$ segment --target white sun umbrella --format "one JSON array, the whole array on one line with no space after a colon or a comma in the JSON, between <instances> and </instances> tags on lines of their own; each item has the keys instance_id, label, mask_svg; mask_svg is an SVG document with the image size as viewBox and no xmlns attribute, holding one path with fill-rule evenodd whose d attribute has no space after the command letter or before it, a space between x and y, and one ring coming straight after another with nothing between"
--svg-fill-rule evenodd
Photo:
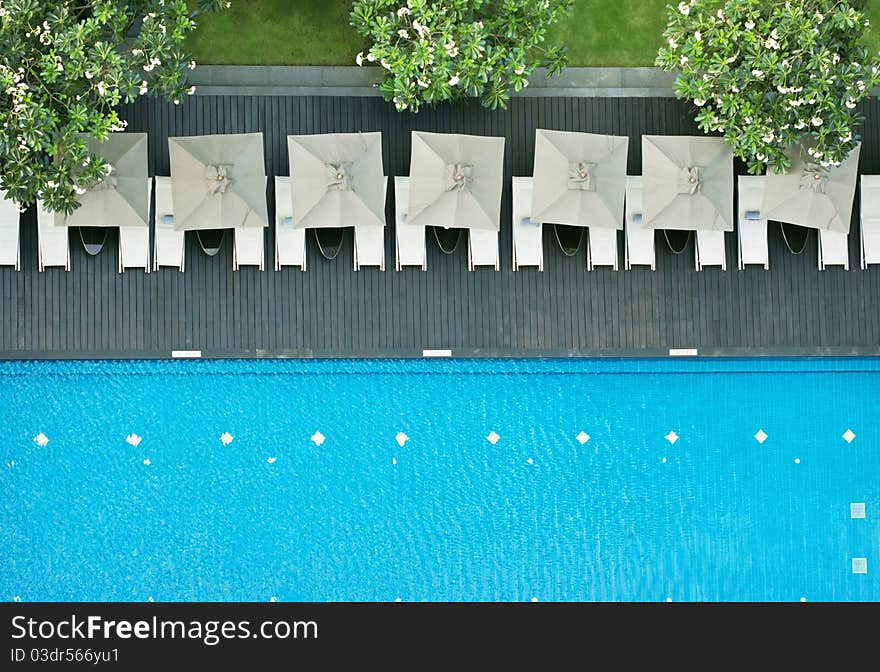
<instances>
[{"instance_id":1,"label":"white sun umbrella","mask_svg":"<svg viewBox=\"0 0 880 672\"><path fill-rule=\"evenodd\" d=\"M147 152L147 133L111 133L104 143L93 137L83 136L88 150L100 156L110 165L110 171L103 180L76 197L80 205L70 216L59 215L55 217L56 225L82 227L147 227L149 218L149 186Z\"/></svg>"},{"instance_id":2,"label":"white sun umbrella","mask_svg":"<svg viewBox=\"0 0 880 672\"><path fill-rule=\"evenodd\" d=\"M809 153L812 143L796 145L786 153L792 161L789 171L780 175L770 170L765 179L764 213L768 219L799 225L805 227L849 234L856 183L861 142L838 167L824 167Z\"/></svg>"},{"instance_id":3,"label":"white sun umbrella","mask_svg":"<svg viewBox=\"0 0 880 672\"><path fill-rule=\"evenodd\" d=\"M643 184L643 227L656 229L733 231L733 156L722 138L694 136L646 136L642 137Z\"/></svg>"},{"instance_id":4,"label":"white sun umbrella","mask_svg":"<svg viewBox=\"0 0 880 672\"><path fill-rule=\"evenodd\" d=\"M423 226L493 230L500 230L500 212L503 177L504 138L455 134L432 133L413 131L409 187L409 215L406 223Z\"/></svg>"},{"instance_id":5,"label":"white sun umbrella","mask_svg":"<svg viewBox=\"0 0 880 672\"><path fill-rule=\"evenodd\" d=\"M381 132L368 133L342 133L288 136L288 143L294 226L300 228L335 228L359 225L385 226L385 179L382 161Z\"/></svg>"},{"instance_id":6,"label":"white sun umbrella","mask_svg":"<svg viewBox=\"0 0 880 672\"><path fill-rule=\"evenodd\" d=\"M172 195L175 210L174 227L178 230L202 230L268 226L268 212L266 198L266 177L262 133L178 137L169 137Z\"/></svg>"},{"instance_id":7,"label":"white sun umbrella","mask_svg":"<svg viewBox=\"0 0 880 672\"><path fill-rule=\"evenodd\" d=\"M584 227L593 226L614 229L623 229L628 137L538 129L536 133L531 221Z\"/></svg>"}]
</instances>

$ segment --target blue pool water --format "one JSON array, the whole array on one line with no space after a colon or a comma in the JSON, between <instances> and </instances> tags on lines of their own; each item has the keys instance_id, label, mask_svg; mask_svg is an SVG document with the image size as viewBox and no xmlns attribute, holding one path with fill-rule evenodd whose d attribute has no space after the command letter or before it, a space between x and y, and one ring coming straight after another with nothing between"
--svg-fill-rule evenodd
<instances>
[{"instance_id":1,"label":"blue pool water","mask_svg":"<svg viewBox=\"0 0 880 672\"><path fill-rule=\"evenodd\" d=\"M479 600L880 600L880 360L446 361L0 362L0 600L81 600ZM851 503L865 503L865 519L851 519ZM853 558L867 558L867 574L853 574ZM125 441L131 433L143 438L136 447ZM310 438L318 432L327 437L319 447ZM856 435L850 444L841 437L848 428ZM43 448L33 441L41 433L49 440ZM409 437L402 447L395 438L401 431Z\"/></svg>"}]
</instances>

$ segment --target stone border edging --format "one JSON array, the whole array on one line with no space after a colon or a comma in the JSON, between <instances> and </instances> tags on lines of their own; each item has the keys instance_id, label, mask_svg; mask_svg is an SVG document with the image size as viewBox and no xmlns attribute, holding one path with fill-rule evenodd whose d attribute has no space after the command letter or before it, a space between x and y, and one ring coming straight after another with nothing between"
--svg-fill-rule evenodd
<instances>
[{"instance_id":1,"label":"stone border edging","mask_svg":"<svg viewBox=\"0 0 880 672\"><path fill-rule=\"evenodd\" d=\"M366 97L379 96L378 84L381 79L381 69L377 67L337 66L223 66L203 65L197 67L189 77L191 83L196 86L196 95L308 96L349 96ZM542 68L538 70L527 88L511 95L519 97L672 97L675 75L652 67L571 67L557 77L547 78Z\"/></svg>"}]
</instances>

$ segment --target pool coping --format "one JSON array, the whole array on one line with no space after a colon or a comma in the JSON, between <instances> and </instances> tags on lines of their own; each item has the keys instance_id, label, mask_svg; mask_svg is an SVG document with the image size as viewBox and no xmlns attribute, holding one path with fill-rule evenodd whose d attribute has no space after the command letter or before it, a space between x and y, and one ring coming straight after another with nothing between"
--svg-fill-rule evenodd
<instances>
[{"instance_id":1,"label":"pool coping","mask_svg":"<svg viewBox=\"0 0 880 672\"><path fill-rule=\"evenodd\" d=\"M188 346L180 350L108 350L94 351L74 350L49 352L28 350L0 351L0 360L162 360L185 359L216 360L239 359L301 359L306 360L329 359L615 359L759 359L782 358L855 358L880 357L880 346L750 347L708 348L664 348L571 350L561 349L454 348L425 350L412 348L375 351L349 350L330 350L317 352L313 350L198 350Z\"/></svg>"}]
</instances>

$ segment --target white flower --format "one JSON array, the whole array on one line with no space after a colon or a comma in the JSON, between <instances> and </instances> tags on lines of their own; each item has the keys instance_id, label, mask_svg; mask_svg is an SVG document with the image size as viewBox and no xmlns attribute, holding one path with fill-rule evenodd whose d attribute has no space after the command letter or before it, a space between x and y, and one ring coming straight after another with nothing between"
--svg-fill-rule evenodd
<instances>
[{"instance_id":1,"label":"white flower","mask_svg":"<svg viewBox=\"0 0 880 672\"><path fill-rule=\"evenodd\" d=\"M702 41L701 40L701 33L700 31L696 31L694 35L694 39L698 42Z\"/></svg>"},{"instance_id":2,"label":"white flower","mask_svg":"<svg viewBox=\"0 0 880 672\"><path fill-rule=\"evenodd\" d=\"M188 67L190 70L194 70L196 66L196 61L192 60L189 64Z\"/></svg>"},{"instance_id":3,"label":"white flower","mask_svg":"<svg viewBox=\"0 0 880 672\"><path fill-rule=\"evenodd\" d=\"M688 15L690 10L690 6L686 3L684 2L680 2L678 6L680 13L686 16Z\"/></svg>"},{"instance_id":4,"label":"white flower","mask_svg":"<svg viewBox=\"0 0 880 672\"><path fill-rule=\"evenodd\" d=\"M409 35L408 31L404 29L400 29L399 31L398 29L398 34L401 38L408 39Z\"/></svg>"},{"instance_id":5,"label":"white flower","mask_svg":"<svg viewBox=\"0 0 880 672\"><path fill-rule=\"evenodd\" d=\"M755 22L750 19L746 21L744 25L746 29L750 31L754 29L755 27Z\"/></svg>"},{"instance_id":6,"label":"white flower","mask_svg":"<svg viewBox=\"0 0 880 672\"><path fill-rule=\"evenodd\" d=\"M795 124L794 128L799 130L804 128L806 126L806 122L802 120L797 120L799 121Z\"/></svg>"},{"instance_id":7,"label":"white flower","mask_svg":"<svg viewBox=\"0 0 880 672\"><path fill-rule=\"evenodd\" d=\"M821 117L815 116L811 119L812 124L817 127L822 125L823 124L823 120Z\"/></svg>"},{"instance_id":8,"label":"white flower","mask_svg":"<svg viewBox=\"0 0 880 672\"><path fill-rule=\"evenodd\" d=\"M671 36L668 40L668 44L670 48L675 49L678 47L678 43Z\"/></svg>"},{"instance_id":9,"label":"white flower","mask_svg":"<svg viewBox=\"0 0 880 672\"><path fill-rule=\"evenodd\" d=\"M409 14L410 10L406 7L401 7L401 8L397 10L397 15L398 17L402 17L407 14Z\"/></svg>"},{"instance_id":10,"label":"white flower","mask_svg":"<svg viewBox=\"0 0 880 672\"><path fill-rule=\"evenodd\" d=\"M99 81L97 85L98 95L102 97L106 95L107 91L106 85L103 81Z\"/></svg>"},{"instance_id":11,"label":"white flower","mask_svg":"<svg viewBox=\"0 0 880 672\"><path fill-rule=\"evenodd\" d=\"M769 37L765 42L765 48L773 50L779 50L779 44L777 40L771 37Z\"/></svg>"},{"instance_id":12,"label":"white flower","mask_svg":"<svg viewBox=\"0 0 880 672\"><path fill-rule=\"evenodd\" d=\"M193 85L187 89L187 95L191 95L190 96L194 95L195 91L196 91L196 87Z\"/></svg>"},{"instance_id":13,"label":"white flower","mask_svg":"<svg viewBox=\"0 0 880 672\"><path fill-rule=\"evenodd\" d=\"M231 1L227 1L225 4L225 8L229 9L231 6Z\"/></svg>"},{"instance_id":14,"label":"white flower","mask_svg":"<svg viewBox=\"0 0 880 672\"><path fill-rule=\"evenodd\" d=\"M90 80L93 78L93 74L91 72L87 71L84 74L86 78Z\"/></svg>"},{"instance_id":15,"label":"white flower","mask_svg":"<svg viewBox=\"0 0 880 672\"><path fill-rule=\"evenodd\" d=\"M362 66L362 65L364 58L363 52L359 52L356 57L356 63L358 66Z\"/></svg>"},{"instance_id":16,"label":"white flower","mask_svg":"<svg viewBox=\"0 0 880 672\"><path fill-rule=\"evenodd\" d=\"M707 100L696 98L693 101L696 106L701 107L705 105L706 101Z\"/></svg>"},{"instance_id":17,"label":"white flower","mask_svg":"<svg viewBox=\"0 0 880 672\"><path fill-rule=\"evenodd\" d=\"M515 68L515 74L520 75L522 75L523 74L525 69L524 66L517 66L519 67Z\"/></svg>"},{"instance_id":18,"label":"white flower","mask_svg":"<svg viewBox=\"0 0 880 672\"><path fill-rule=\"evenodd\" d=\"M764 72L759 69L753 69L751 72L752 75L757 78L760 79L764 77Z\"/></svg>"},{"instance_id":19,"label":"white flower","mask_svg":"<svg viewBox=\"0 0 880 672\"><path fill-rule=\"evenodd\" d=\"M721 9L719 9L716 14L718 19L724 19L723 12Z\"/></svg>"},{"instance_id":20,"label":"white flower","mask_svg":"<svg viewBox=\"0 0 880 672\"><path fill-rule=\"evenodd\" d=\"M457 74L451 77L448 83L450 86L454 86L458 84L460 80L459 75Z\"/></svg>"},{"instance_id":21,"label":"white flower","mask_svg":"<svg viewBox=\"0 0 880 672\"><path fill-rule=\"evenodd\" d=\"M370 62L374 62L375 61L375 57L373 53L371 52L370 52L366 55L366 59Z\"/></svg>"},{"instance_id":22,"label":"white flower","mask_svg":"<svg viewBox=\"0 0 880 672\"><path fill-rule=\"evenodd\" d=\"M148 90L148 83L146 80L142 80L142 81L139 88L139 95L143 95L147 94Z\"/></svg>"},{"instance_id":23,"label":"white flower","mask_svg":"<svg viewBox=\"0 0 880 672\"><path fill-rule=\"evenodd\" d=\"M840 56L838 53L834 53L832 57L832 62L833 64L837 64L840 60Z\"/></svg>"},{"instance_id":24,"label":"white flower","mask_svg":"<svg viewBox=\"0 0 880 672\"><path fill-rule=\"evenodd\" d=\"M382 67L389 70L391 69L391 66L389 62L388 62L383 58L380 63L381 63Z\"/></svg>"},{"instance_id":25,"label":"white flower","mask_svg":"<svg viewBox=\"0 0 880 672\"><path fill-rule=\"evenodd\" d=\"M856 106L855 100L849 99L845 102L845 106L849 109L854 109Z\"/></svg>"},{"instance_id":26,"label":"white flower","mask_svg":"<svg viewBox=\"0 0 880 672\"><path fill-rule=\"evenodd\" d=\"M179 105L179 99L174 99L173 102L174 105Z\"/></svg>"},{"instance_id":27,"label":"white flower","mask_svg":"<svg viewBox=\"0 0 880 672\"><path fill-rule=\"evenodd\" d=\"M418 86L422 88L426 88L429 86L429 82L425 81L418 77L417 82Z\"/></svg>"},{"instance_id":28,"label":"white flower","mask_svg":"<svg viewBox=\"0 0 880 672\"><path fill-rule=\"evenodd\" d=\"M687 64L689 59L688 58L686 55L682 55L680 58L680 65L683 66Z\"/></svg>"}]
</instances>

